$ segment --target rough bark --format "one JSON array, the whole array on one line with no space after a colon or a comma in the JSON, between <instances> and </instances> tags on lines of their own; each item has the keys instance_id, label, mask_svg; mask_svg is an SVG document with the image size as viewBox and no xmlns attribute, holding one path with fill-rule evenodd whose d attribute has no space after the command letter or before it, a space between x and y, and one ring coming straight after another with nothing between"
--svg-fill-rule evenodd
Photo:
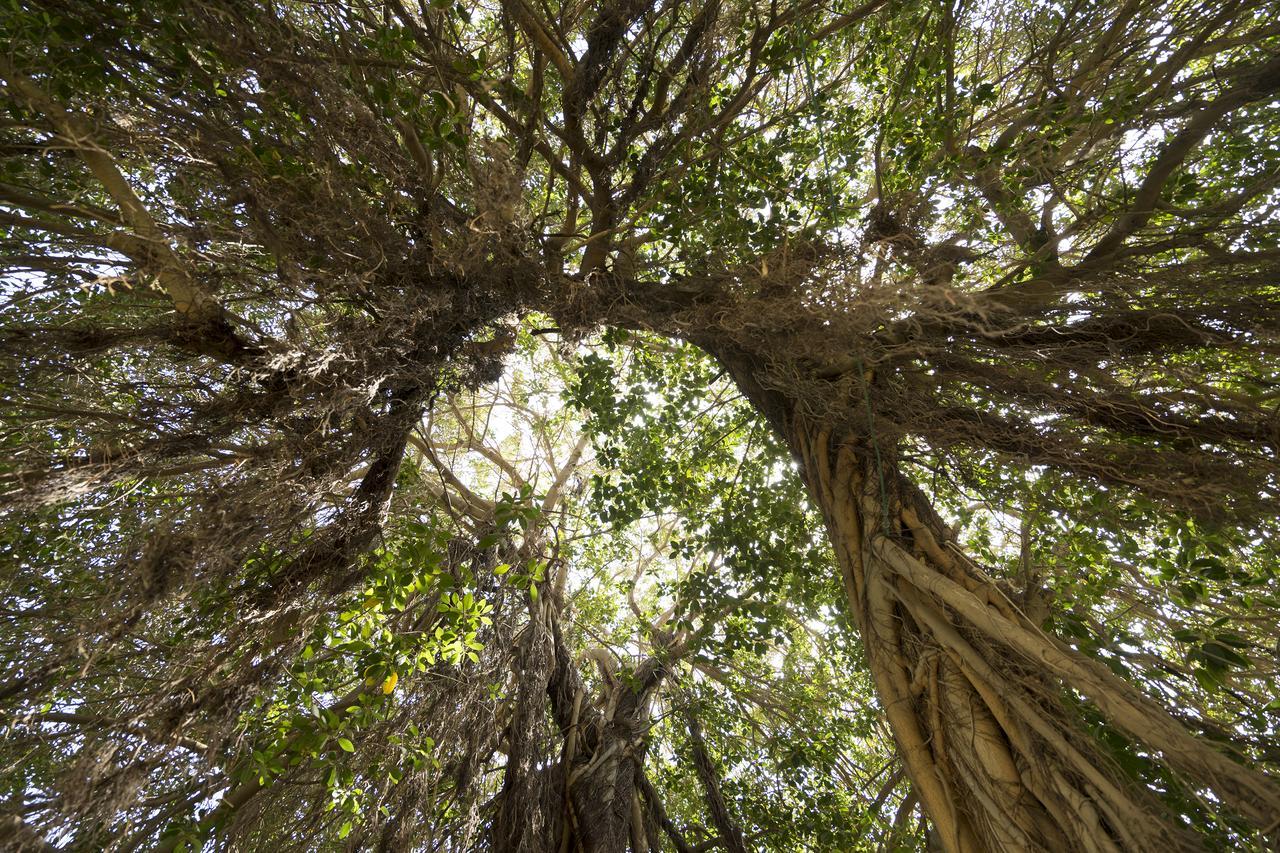
<instances>
[{"instance_id":1,"label":"rough bark","mask_svg":"<svg viewBox=\"0 0 1280 853\"><path fill-rule=\"evenodd\" d=\"M1264 829L1280 814L1280 793L1273 782L1196 739L1161 706L1099 664L1046 635L1025 608L964 554L922 494L866 441L839 428L792 415L786 432L814 499L822 511L841 570L849 612L862 635L876 686L915 792L934 825L941 848L948 851L1008 850L1161 851L1200 848L1196 837L1174 823L1153 794L1127 778L1082 729L1061 696L1073 690L1193 785L1211 790L1227 805Z\"/></svg>"},{"instance_id":2,"label":"rough bark","mask_svg":"<svg viewBox=\"0 0 1280 853\"><path fill-rule=\"evenodd\" d=\"M708 751L701 725L693 709L686 704L683 712L693 752L694 766L703 787L705 797L714 823L724 846L731 853L747 853L742 832L733 820L720 788L720 773Z\"/></svg>"},{"instance_id":3,"label":"rough bark","mask_svg":"<svg viewBox=\"0 0 1280 853\"><path fill-rule=\"evenodd\" d=\"M515 661L517 688L507 729L507 762L492 832L494 849L516 853L536 853L558 849L560 824L556 814L560 791L555 782L560 774L552 774L542 765L544 757L540 740L546 715L548 690L555 661L555 650L548 623L552 617L544 599L531 607L531 619L525 630Z\"/></svg>"},{"instance_id":4,"label":"rough bark","mask_svg":"<svg viewBox=\"0 0 1280 853\"><path fill-rule=\"evenodd\" d=\"M639 836L646 839L641 849L647 849L647 830L635 778L643 771L651 722L650 710L654 692L668 675L670 662L658 655L644 659L629 675L606 684L594 698L584 683L557 624L553 618L550 625L556 659L548 688L553 716L564 738L565 748L562 760L567 819L559 851L583 850L587 853L614 853L635 845Z\"/></svg>"}]
</instances>

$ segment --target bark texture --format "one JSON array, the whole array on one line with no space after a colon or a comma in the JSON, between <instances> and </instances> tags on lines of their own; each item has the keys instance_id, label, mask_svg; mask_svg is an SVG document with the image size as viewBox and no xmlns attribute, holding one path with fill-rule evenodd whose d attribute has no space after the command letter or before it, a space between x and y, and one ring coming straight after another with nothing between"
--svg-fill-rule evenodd
<instances>
[{"instance_id":1,"label":"bark texture","mask_svg":"<svg viewBox=\"0 0 1280 853\"><path fill-rule=\"evenodd\" d=\"M821 507L841 569L849 611L863 637L880 698L918 798L932 821L939 845L947 851L1012 850L1152 851L1201 849L1196 836L1176 824L1153 795L1129 779L1084 730L1064 698L1074 694L1095 705L1109 721L1197 786L1210 790L1259 826L1268 826L1280 812L1280 794L1272 780L1245 767L1195 737L1157 703L1098 663L1047 635L1034 617L1036 602L997 583L961 551L922 493L883 459L869 441L796 414L787 431L815 501Z\"/></svg>"}]
</instances>

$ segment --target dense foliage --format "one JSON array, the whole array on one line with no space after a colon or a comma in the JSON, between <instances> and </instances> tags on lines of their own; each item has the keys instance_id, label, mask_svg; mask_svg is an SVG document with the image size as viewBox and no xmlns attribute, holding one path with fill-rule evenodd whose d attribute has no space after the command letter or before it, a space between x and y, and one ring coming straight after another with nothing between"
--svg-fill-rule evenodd
<instances>
[{"instance_id":1,"label":"dense foliage","mask_svg":"<svg viewBox=\"0 0 1280 853\"><path fill-rule=\"evenodd\" d=\"M679 850L1261 850L1280 842L1280 593L1275 562L1280 491L1280 6L1255 0L899 3L742 0L476 3L11 0L0 16L0 832L17 849Z\"/></svg>"}]
</instances>

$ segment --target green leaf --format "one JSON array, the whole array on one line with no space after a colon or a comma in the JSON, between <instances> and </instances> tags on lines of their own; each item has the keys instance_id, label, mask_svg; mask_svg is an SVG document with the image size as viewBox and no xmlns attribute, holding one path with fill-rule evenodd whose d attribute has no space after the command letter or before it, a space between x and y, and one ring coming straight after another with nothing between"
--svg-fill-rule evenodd
<instances>
[{"instance_id":1,"label":"green leaf","mask_svg":"<svg viewBox=\"0 0 1280 853\"><path fill-rule=\"evenodd\" d=\"M1250 660L1223 643L1216 641L1208 641L1201 647L1201 651L1209 662L1246 669L1251 666Z\"/></svg>"},{"instance_id":2,"label":"green leaf","mask_svg":"<svg viewBox=\"0 0 1280 853\"><path fill-rule=\"evenodd\" d=\"M1221 675L1205 668L1197 668L1193 670L1193 675L1200 687L1208 692L1216 692L1222 686Z\"/></svg>"}]
</instances>

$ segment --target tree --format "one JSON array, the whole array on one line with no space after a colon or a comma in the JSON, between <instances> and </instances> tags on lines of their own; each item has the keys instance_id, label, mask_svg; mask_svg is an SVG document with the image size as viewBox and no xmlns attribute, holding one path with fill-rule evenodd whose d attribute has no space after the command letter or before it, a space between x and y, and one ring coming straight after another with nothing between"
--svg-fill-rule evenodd
<instances>
[{"instance_id":1,"label":"tree","mask_svg":"<svg viewBox=\"0 0 1280 853\"><path fill-rule=\"evenodd\" d=\"M863 808L927 816L927 843L942 849L1174 849L1272 843L1279 828L1274 667L1275 373L1279 55L1273 3L951 4L768 2L447 5L166 3L19 3L4 13L4 332L6 570L4 707L18 746L41 758L7 782L15 835L135 848L162 831L170 848L234 823L286 839L313 816L269 780L329 771L328 791L343 791L343 757L399 752L418 762L376 844L606 849L686 842L646 770L650 731L690 756L665 797L679 816L707 807L725 847L768 827L764 808L736 816L714 778L746 760L706 725L751 725L751 715L714 706L749 687L714 665L754 622L799 633L818 612L862 647L829 672L848 691L868 672L911 793L863 792ZM581 496L562 495L579 459L540 427L551 484L541 496L502 452L483 453L510 497L489 501L441 454L449 439L421 426L447 403L490 388L535 336L562 342L532 373L559 379L598 455ZM631 612L645 647L632 668L587 682L562 625L573 566L609 565L604 553L557 562L553 543L574 525L544 519L564 499L649 538L665 585ZM751 404L723 429L730 457L688 454L679 413L722 392L726 376ZM43 747L45 723L100 733L65 760ZM485 688L515 666L504 725L481 721ZM811 555L810 514L779 458L791 456L833 553ZM421 702L387 707L408 664L427 675ZM483 768L506 732L504 781L485 810ZM440 814L447 837L414 838L413 809ZM692 720L679 735L649 713L658 697ZM797 722L833 706L801 694L784 678ZM321 642L338 653L288 697ZM443 655L478 668L461 680L432 669ZM180 747L201 783L176 782ZM764 643L746 643L754 667L770 664ZM110 719L63 707L114 706ZM796 765L833 768L827 754Z\"/></svg>"}]
</instances>

